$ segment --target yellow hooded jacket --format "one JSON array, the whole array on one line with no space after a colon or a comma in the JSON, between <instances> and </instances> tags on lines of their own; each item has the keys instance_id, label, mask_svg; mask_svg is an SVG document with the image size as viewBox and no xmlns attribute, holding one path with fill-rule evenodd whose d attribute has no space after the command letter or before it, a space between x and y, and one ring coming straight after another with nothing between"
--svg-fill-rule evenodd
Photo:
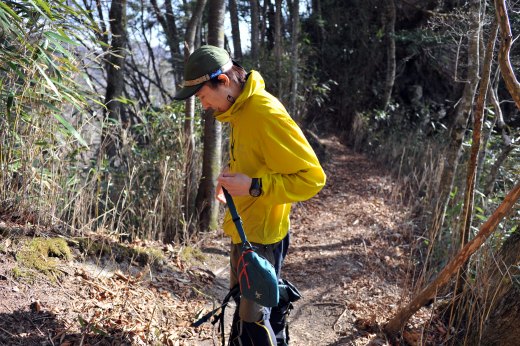
<instances>
[{"instance_id":1,"label":"yellow hooded jacket","mask_svg":"<svg viewBox=\"0 0 520 346\"><path fill-rule=\"evenodd\" d=\"M307 200L319 192L325 184L326 176L313 150L304 136L301 130L289 115L280 101L265 90L264 80L258 72L252 70L242 92L233 105L225 113L215 113L216 119L222 122L229 122L231 127L229 147L229 166L230 172L242 173L252 177L262 178L262 193L261 197L242 196L234 197L236 208L243 221L244 229L249 242L271 244L283 240L289 229L289 215L292 202ZM225 234L230 235L234 244L242 242L228 211L225 216L223 226Z\"/></svg>"}]
</instances>

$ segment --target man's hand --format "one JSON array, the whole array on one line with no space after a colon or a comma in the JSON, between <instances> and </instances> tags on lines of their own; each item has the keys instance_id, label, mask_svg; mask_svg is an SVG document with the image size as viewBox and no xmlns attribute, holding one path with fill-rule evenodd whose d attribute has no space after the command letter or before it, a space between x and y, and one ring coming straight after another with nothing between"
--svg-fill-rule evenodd
<instances>
[{"instance_id":1,"label":"man's hand","mask_svg":"<svg viewBox=\"0 0 520 346\"><path fill-rule=\"evenodd\" d=\"M224 195L220 181L218 179L221 176L228 173L229 171L229 167L227 166L225 166L222 170L218 178L217 178L216 196L215 196L218 201L224 204L226 203L225 195Z\"/></svg>"},{"instance_id":2,"label":"man's hand","mask_svg":"<svg viewBox=\"0 0 520 346\"><path fill-rule=\"evenodd\" d=\"M224 198L223 193L221 188L224 187L229 192L231 196L245 196L249 195L249 190L251 186L252 178L244 174L240 173L230 173L226 170L221 173L217 179L218 183L217 188L217 199L222 200L219 198L219 194L222 194L222 198Z\"/></svg>"}]
</instances>

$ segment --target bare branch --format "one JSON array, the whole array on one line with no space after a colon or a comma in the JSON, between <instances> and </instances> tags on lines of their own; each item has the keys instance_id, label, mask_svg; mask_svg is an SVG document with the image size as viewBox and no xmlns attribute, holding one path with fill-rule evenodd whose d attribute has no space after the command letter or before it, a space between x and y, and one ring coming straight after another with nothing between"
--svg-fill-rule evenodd
<instances>
[{"instance_id":1,"label":"bare branch","mask_svg":"<svg viewBox=\"0 0 520 346\"><path fill-rule=\"evenodd\" d=\"M505 0L495 0L495 5L497 17L497 20L499 24L501 36L501 41L498 58L500 67L504 81L508 90L513 98L518 109L520 109L520 84L516 78L509 58L509 55L512 43L512 33L508 15L505 4Z\"/></svg>"},{"instance_id":2,"label":"bare branch","mask_svg":"<svg viewBox=\"0 0 520 346\"><path fill-rule=\"evenodd\" d=\"M497 226L502 220L511 210L520 197L520 182L517 182L516 186L509 192L500 205L484 224L481 227L479 232L474 239L465 245L461 250L444 268L439 274L434 281L425 288L406 306L399 311L387 324L384 329L389 336L393 337L400 331L411 316L435 296L436 292L449 281L469 258L472 254L476 252L489 236L493 233Z\"/></svg>"}]
</instances>

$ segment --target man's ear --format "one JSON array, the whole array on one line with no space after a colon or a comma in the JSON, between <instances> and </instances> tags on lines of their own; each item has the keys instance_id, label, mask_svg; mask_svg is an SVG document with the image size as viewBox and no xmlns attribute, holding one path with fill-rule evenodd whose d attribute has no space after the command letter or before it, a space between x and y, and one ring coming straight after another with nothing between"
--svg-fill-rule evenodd
<instances>
[{"instance_id":1,"label":"man's ear","mask_svg":"<svg viewBox=\"0 0 520 346\"><path fill-rule=\"evenodd\" d=\"M216 78L220 81L219 82L227 86L229 85L230 81L229 77L225 74L221 74Z\"/></svg>"}]
</instances>

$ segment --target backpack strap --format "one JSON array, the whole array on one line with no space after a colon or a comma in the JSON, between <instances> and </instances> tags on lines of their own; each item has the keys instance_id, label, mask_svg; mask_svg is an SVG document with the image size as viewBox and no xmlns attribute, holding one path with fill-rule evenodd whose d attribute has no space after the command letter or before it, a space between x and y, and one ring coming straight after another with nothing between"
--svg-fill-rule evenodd
<instances>
[{"instance_id":1,"label":"backpack strap","mask_svg":"<svg viewBox=\"0 0 520 346\"><path fill-rule=\"evenodd\" d=\"M233 222L234 222L240 237L243 244L249 244L244 231L242 221L236 209L236 207L232 198L228 191L224 188L222 187L229 210L232 217ZM249 247L251 247L250 244Z\"/></svg>"},{"instance_id":2,"label":"backpack strap","mask_svg":"<svg viewBox=\"0 0 520 346\"><path fill-rule=\"evenodd\" d=\"M219 327L221 335L222 346L225 346L226 341L225 338L225 309L232 297L235 302L239 299L240 293L239 285L237 283L228 293L223 300L223 303L221 311L214 319L212 322L213 325L219 322Z\"/></svg>"},{"instance_id":3,"label":"backpack strap","mask_svg":"<svg viewBox=\"0 0 520 346\"><path fill-rule=\"evenodd\" d=\"M221 325L223 324L224 316L224 312L226 307L229 303L231 298L237 299L236 298L240 293L238 283L229 291L223 300L221 305L206 314L196 321L192 323L192 327L198 327L202 324L208 321L211 317L215 316L211 324L214 324L221 320Z\"/></svg>"}]
</instances>

